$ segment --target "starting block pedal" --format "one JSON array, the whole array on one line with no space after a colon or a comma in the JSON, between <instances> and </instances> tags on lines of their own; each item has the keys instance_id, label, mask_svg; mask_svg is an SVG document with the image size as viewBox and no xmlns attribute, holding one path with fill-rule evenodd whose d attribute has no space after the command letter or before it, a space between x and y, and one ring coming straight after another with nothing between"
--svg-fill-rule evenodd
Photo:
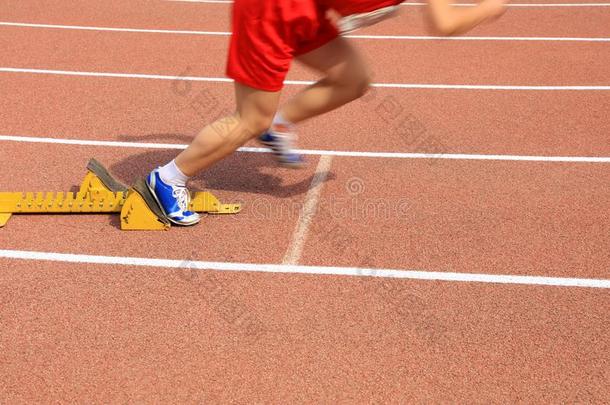
<instances>
[{"instance_id":1,"label":"starting block pedal","mask_svg":"<svg viewBox=\"0 0 610 405\"><path fill-rule=\"evenodd\" d=\"M83 193L108 192L128 192L128 187L115 179L102 164L93 158L88 162L87 169L87 173L80 186L80 192Z\"/></svg>"},{"instance_id":2,"label":"starting block pedal","mask_svg":"<svg viewBox=\"0 0 610 405\"><path fill-rule=\"evenodd\" d=\"M87 165L87 173L81 184L78 193L64 192L28 192L24 193L18 192L7 193L0 192L0 228L5 226L13 214L75 214L116 213L120 214L122 230L167 230L172 226L157 203L144 180L140 179L130 188L116 180L101 163L92 158ZM234 214L239 212L242 207L238 204L223 204L210 192L196 192L191 195L190 210L202 213L215 214Z\"/></svg>"}]
</instances>

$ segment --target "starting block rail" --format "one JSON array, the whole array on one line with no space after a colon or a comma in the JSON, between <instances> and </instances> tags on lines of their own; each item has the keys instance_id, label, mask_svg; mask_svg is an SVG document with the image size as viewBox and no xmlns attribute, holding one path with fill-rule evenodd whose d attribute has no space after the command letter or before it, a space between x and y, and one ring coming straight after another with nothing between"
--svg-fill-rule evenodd
<instances>
[{"instance_id":1,"label":"starting block rail","mask_svg":"<svg viewBox=\"0 0 610 405\"><path fill-rule=\"evenodd\" d=\"M130 188L119 182L109 173L103 165L92 158L87 166L88 171L77 192L0 192L0 228L5 226L13 214L70 214L121 213L121 230L166 230L170 228L171 224L158 205L144 181L140 179ZM189 209L196 212L212 214L234 214L239 212L242 207L238 204L223 204L210 192L197 192L192 194Z\"/></svg>"}]
</instances>

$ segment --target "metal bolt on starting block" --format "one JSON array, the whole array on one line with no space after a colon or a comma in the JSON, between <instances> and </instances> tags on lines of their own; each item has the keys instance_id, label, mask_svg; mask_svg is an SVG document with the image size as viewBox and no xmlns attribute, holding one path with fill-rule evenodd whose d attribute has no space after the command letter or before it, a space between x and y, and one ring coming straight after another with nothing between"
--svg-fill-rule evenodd
<instances>
[{"instance_id":1,"label":"metal bolt on starting block","mask_svg":"<svg viewBox=\"0 0 610 405\"><path fill-rule=\"evenodd\" d=\"M13 214L77 214L116 213L120 214L122 230L166 230L171 227L171 223L163 213L143 179L138 180L133 187L129 188L115 179L102 164L92 158L87 166L88 171L77 193L65 192L0 192L0 228L4 227ZM210 192L197 192L192 194L189 209L192 211L211 214L234 214L239 212L242 207L238 204L223 204Z\"/></svg>"}]
</instances>

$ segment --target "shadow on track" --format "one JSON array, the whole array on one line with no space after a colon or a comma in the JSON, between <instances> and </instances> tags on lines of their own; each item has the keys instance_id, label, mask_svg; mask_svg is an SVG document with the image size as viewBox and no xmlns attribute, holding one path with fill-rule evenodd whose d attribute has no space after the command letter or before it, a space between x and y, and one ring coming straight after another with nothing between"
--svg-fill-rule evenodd
<instances>
[{"instance_id":1,"label":"shadow on track","mask_svg":"<svg viewBox=\"0 0 610 405\"><path fill-rule=\"evenodd\" d=\"M191 190L221 190L239 193L244 193L268 195L280 198L288 198L307 193L314 174L291 184L284 184L285 178L294 177L294 170L279 167L273 159L271 154L261 153L236 153L223 160L208 170L192 179L189 185ZM143 177L154 168L171 160L178 154L180 150L171 150L156 149L132 154L129 158L114 164L109 167L110 172L126 184L131 184L139 177ZM187 134L171 133L165 134L150 134L139 137L131 136L120 136L119 139L126 141L141 142L153 140L164 143L189 143L193 137ZM334 174L330 173L325 181L334 179ZM309 159L309 165L315 164L315 160Z\"/></svg>"}]
</instances>

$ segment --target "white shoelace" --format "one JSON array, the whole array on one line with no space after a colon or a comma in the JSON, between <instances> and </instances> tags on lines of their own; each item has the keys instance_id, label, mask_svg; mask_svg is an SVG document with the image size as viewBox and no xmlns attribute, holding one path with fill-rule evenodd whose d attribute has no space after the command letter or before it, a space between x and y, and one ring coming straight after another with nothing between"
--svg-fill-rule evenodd
<instances>
[{"instance_id":1,"label":"white shoelace","mask_svg":"<svg viewBox=\"0 0 610 405\"><path fill-rule=\"evenodd\" d=\"M172 192L173 195L177 200L178 205L182 212L187 211L188 209L189 202L190 198L190 195L187 189L183 187L174 187L173 194Z\"/></svg>"}]
</instances>

